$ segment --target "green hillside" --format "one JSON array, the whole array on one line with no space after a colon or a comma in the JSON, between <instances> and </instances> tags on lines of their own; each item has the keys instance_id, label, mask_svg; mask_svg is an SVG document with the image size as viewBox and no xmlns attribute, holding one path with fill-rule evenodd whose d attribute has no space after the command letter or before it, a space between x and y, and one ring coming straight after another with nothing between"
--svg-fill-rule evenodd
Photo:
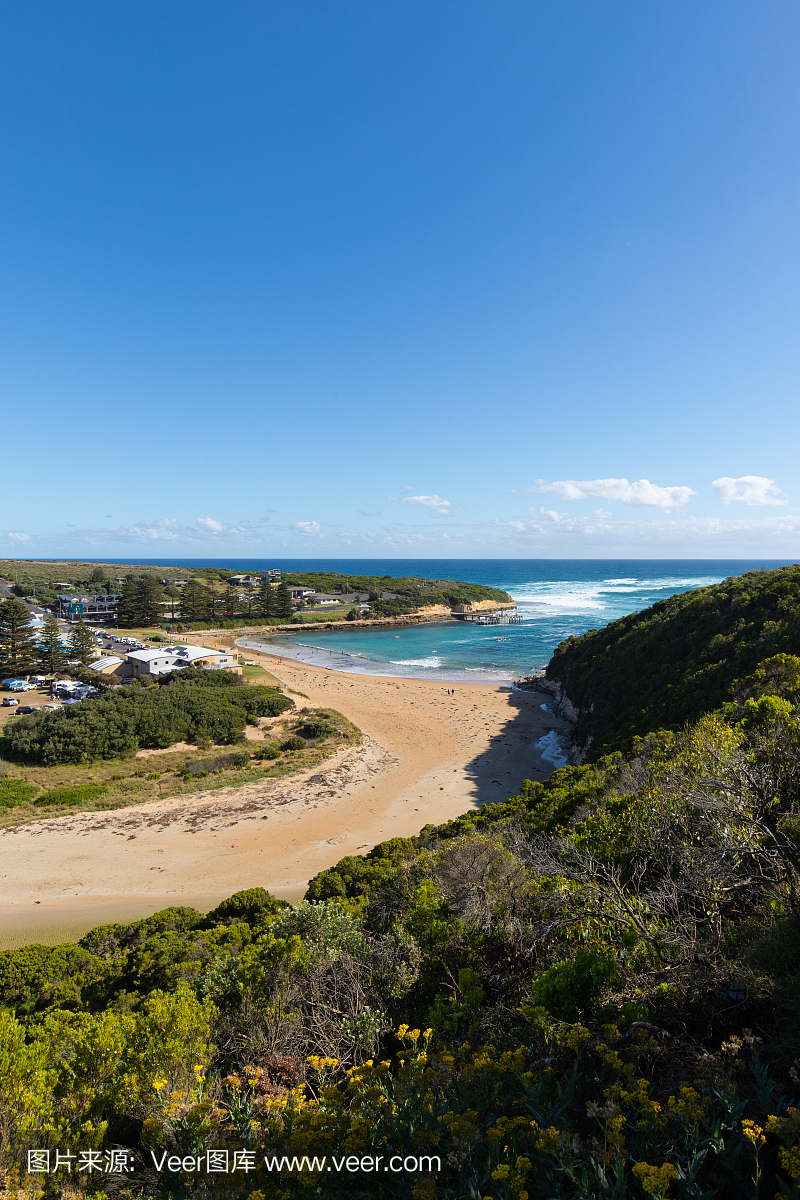
<instances>
[{"instance_id":1,"label":"green hillside","mask_svg":"<svg viewBox=\"0 0 800 1200\"><path fill-rule=\"evenodd\" d=\"M0 952L0 1194L24 1200L178 1200L216 1196L239 1200L528 1200L769 1200L800 1195L800 657L793 655L798 567L747 576L673 600L560 648L550 670L587 709L583 735L632 745L524 785L516 796L346 858L311 879L304 903L292 909L257 886L236 894L207 914L176 906L137 923L100 926L75 944ZM32 1177L28 1155L63 1147L98 1166L98 1175ZM128 1175L103 1169L115 1147L129 1155Z\"/></svg>"},{"instance_id":2,"label":"green hillside","mask_svg":"<svg viewBox=\"0 0 800 1200\"><path fill-rule=\"evenodd\" d=\"M403 577L360 575L344 575L336 572L319 571L284 573L283 578L290 586L306 586L321 592L345 594L355 592L369 593L372 616L400 616L412 613L429 606L438 605L449 607L477 602L492 601L498 604L512 605L513 601L506 591L484 585L448 579L441 580L416 577Z\"/></svg>"},{"instance_id":3,"label":"green hillside","mask_svg":"<svg viewBox=\"0 0 800 1200\"><path fill-rule=\"evenodd\" d=\"M751 572L696 591L679 594L576 639L571 637L558 646L546 670L547 679L563 684L564 693L580 714L574 740L594 758L614 750L628 750L633 738L661 728L677 729L730 700L735 679L751 674L759 662L779 653L800 653L800 565L769 571Z\"/></svg>"}]
</instances>

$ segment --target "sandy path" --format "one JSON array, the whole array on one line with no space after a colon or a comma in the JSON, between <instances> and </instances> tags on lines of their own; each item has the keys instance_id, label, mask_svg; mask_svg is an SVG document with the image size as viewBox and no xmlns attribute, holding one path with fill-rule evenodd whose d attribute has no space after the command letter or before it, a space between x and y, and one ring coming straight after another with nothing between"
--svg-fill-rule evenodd
<instances>
[{"instance_id":1,"label":"sandy path","mask_svg":"<svg viewBox=\"0 0 800 1200\"><path fill-rule=\"evenodd\" d=\"M550 730L567 731L566 722L541 709L548 696L477 685L449 685L344 674L263 655L261 662L289 688L306 693L310 704L338 708L366 734L363 746L349 748L316 767L286 778L163 800L108 813L86 813L14 827L0 834L0 944L9 920L18 927L23 908L41 925L48 909L55 920L60 909L77 915L85 905L87 925L117 918L107 914L151 898L153 910L167 903L210 903L244 887L261 886L292 899L300 897L308 879L346 854L364 852L380 840L417 833L424 824L443 822L487 801L502 800L514 794L524 778L544 779L554 768L539 755L535 742ZM248 650L250 662L261 657Z\"/></svg>"}]
</instances>

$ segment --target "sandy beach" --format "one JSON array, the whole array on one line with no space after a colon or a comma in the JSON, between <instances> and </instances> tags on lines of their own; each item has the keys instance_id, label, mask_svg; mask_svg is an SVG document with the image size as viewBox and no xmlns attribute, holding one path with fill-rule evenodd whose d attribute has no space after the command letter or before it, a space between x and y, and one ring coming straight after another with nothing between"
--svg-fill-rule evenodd
<instances>
[{"instance_id":1,"label":"sandy beach","mask_svg":"<svg viewBox=\"0 0 800 1200\"><path fill-rule=\"evenodd\" d=\"M0 948L32 941L54 942L79 935L100 922L135 919L170 904L189 904L204 910L237 890L258 885L294 902L302 898L308 879L347 854L364 853L380 840L416 834L423 825L440 823L487 802L503 800L516 793L524 779L545 779L555 767L543 759L536 743L551 731L566 735L569 724L545 709L549 695L480 685L435 683L342 673L247 651L246 658L267 667L288 688L307 696L309 705L337 708L364 732L364 744L343 750L317 767L283 778L178 797L105 813L82 813L11 828L0 835ZM295 694L298 707L307 702Z\"/></svg>"}]
</instances>

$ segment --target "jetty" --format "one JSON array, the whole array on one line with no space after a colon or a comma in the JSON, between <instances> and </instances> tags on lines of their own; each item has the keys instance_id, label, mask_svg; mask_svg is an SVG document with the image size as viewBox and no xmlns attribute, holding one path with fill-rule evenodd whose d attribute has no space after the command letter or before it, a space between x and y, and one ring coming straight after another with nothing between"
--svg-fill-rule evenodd
<instances>
[{"instance_id":1,"label":"jetty","mask_svg":"<svg viewBox=\"0 0 800 1200\"><path fill-rule=\"evenodd\" d=\"M460 612L456 610L453 614L457 619L480 625L500 625L523 624L523 617L515 612L502 609L492 611L478 611L472 612L466 611Z\"/></svg>"}]
</instances>

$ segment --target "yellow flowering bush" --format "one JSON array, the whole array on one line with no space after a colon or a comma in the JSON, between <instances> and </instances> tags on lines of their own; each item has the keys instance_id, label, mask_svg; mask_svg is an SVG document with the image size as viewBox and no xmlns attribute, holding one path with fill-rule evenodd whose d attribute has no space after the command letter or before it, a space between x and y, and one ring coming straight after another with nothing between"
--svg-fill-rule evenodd
<instances>
[{"instance_id":1,"label":"yellow flowering bush","mask_svg":"<svg viewBox=\"0 0 800 1200\"><path fill-rule=\"evenodd\" d=\"M633 1173L640 1181L644 1190L656 1200L662 1200L666 1196L671 1182L679 1177L678 1171L672 1164L666 1163L659 1167L650 1165L646 1163L637 1163L633 1168Z\"/></svg>"}]
</instances>

